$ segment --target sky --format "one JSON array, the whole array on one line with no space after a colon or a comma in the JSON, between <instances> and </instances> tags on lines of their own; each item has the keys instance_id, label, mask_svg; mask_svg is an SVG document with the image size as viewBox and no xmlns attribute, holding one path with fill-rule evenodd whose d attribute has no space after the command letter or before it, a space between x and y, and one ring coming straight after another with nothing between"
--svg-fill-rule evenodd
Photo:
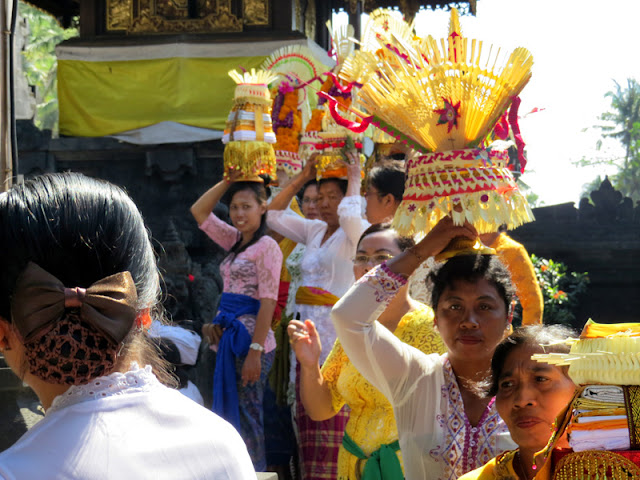
<instances>
[{"instance_id":1,"label":"sky","mask_svg":"<svg viewBox=\"0 0 640 480\"><path fill-rule=\"evenodd\" d=\"M601 151L595 150L601 131L593 126L604 124L598 117L610 108L610 101L604 95L615 88L614 80L626 86L626 78L640 78L640 27L640 0L477 0L477 16L461 16L462 36L482 40L510 51L517 47L530 49L534 59L533 76L521 94L521 116L535 108L543 110L520 119L520 127L526 144L528 164L522 179L539 197L539 201L546 205L579 201L584 184L601 175L616 172L609 167L578 167L572 163L585 158L622 156L623 150L615 140L608 140ZM419 12L416 22L417 35L424 36L430 34L436 39L448 35L449 11L427 11Z\"/></svg>"}]
</instances>

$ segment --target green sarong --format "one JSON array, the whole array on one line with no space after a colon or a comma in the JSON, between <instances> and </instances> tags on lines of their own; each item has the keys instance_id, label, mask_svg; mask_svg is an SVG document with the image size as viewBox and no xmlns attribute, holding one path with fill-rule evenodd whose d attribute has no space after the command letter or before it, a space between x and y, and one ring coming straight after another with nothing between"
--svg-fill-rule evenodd
<instances>
[{"instance_id":1,"label":"green sarong","mask_svg":"<svg viewBox=\"0 0 640 480\"><path fill-rule=\"evenodd\" d=\"M361 477L362 480L403 480L404 477L401 465L396 453L400 448L398 439L392 443L382 445L368 456L361 449L345 431L342 442L342 445L349 453L366 462Z\"/></svg>"}]
</instances>

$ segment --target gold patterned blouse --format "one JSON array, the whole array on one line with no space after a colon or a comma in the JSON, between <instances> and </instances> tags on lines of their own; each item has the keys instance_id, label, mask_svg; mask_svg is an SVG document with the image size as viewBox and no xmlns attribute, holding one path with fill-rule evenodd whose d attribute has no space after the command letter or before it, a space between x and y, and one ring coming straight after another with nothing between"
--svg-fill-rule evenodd
<instances>
[{"instance_id":1,"label":"gold patterned blouse","mask_svg":"<svg viewBox=\"0 0 640 480\"><path fill-rule=\"evenodd\" d=\"M519 477L516 473L514 467L514 462L517 450L510 450L512 451L507 451L490 460L487 464L460 477L459 480L519 480Z\"/></svg>"},{"instance_id":2,"label":"gold patterned blouse","mask_svg":"<svg viewBox=\"0 0 640 480\"><path fill-rule=\"evenodd\" d=\"M345 430L367 456L383 445L393 442L399 438L392 407L386 398L357 371L344 352L338 339L322 368L323 378L331 390L333 411L338 412L346 402L352 410ZM404 315L393 334L404 342L427 354L436 353L444 353L446 349L439 335L433 327L433 310L422 304L421 307ZM357 480L356 467L362 472L364 464L340 446L338 462L338 480ZM401 452L397 451L398 456L402 464Z\"/></svg>"}]
</instances>

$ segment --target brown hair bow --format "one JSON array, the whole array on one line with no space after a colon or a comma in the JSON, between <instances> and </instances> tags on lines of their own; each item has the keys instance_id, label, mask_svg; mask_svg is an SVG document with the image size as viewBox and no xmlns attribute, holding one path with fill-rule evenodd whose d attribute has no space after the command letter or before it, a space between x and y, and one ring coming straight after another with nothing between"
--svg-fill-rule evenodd
<instances>
[{"instance_id":1,"label":"brown hair bow","mask_svg":"<svg viewBox=\"0 0 640 480\"><path fill-rule=\"evenodd\" d=\"M11 304L11 311L14 324L26 342L63 317L66 308L78 308L82 319L103 333L117 344L125 338L131 329L137 316L137 293L133 279L129 272L117 273L98 281L86 289L80 288L65 288L61 281L31 261L18 278Z\"/></svg>"}]
</instances>

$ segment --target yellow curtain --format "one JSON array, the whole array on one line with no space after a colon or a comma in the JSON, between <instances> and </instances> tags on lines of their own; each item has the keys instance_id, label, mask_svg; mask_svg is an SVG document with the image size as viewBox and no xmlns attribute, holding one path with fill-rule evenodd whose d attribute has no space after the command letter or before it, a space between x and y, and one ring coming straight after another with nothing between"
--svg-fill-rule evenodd
<instances>
[{"instance_id":1,"label":"yellow curtain","mask_svg":"<svg viewBox=\"0 0 640 480\"><path fill-rule=\"evenodd\" d=\"M107 61L58 60L59 125L61 134L72 136L104 136L152 125L164 121L172 121L191 126L219 130L223 130L231 107L236 83L226 74L229 70L241 67L248 69L259 67L265 56L251 57L198 58L172 58L145 60Z\"/></svg>"}]
</instances>

